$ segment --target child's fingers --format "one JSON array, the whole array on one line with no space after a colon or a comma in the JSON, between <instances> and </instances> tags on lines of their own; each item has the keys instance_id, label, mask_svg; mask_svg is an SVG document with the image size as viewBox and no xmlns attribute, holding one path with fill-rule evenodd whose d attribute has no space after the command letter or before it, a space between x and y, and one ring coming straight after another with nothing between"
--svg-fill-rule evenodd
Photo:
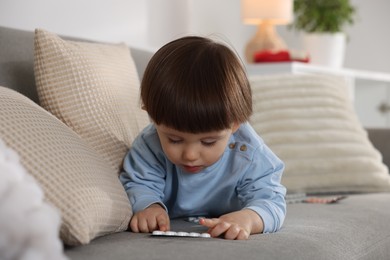
<instances>
[{"instance_id":1,"label":"child's fingers","mask_svg":"<svg viewBox=\"0 0 390 260\"><path fill-rule=\"evenodd\" d=\"M132 232L136 232L137 233L139 232L138 225L138 219L135 217L133 217L130 222L130 225L129 225Z\"/></svg>"},{"instance_id":2,"label":"child's fingers","mask_svg":"<svg viewBox=\"0 0 390 260\"><path fill-rule=\"evenodd\" d=\"M144 233L148 233L151 228L152 224L153 225L149 220L140 218L138 216L134 215L130 222L130 227L132 232L139 233L139 232Z\"/></svg>"},{"instance_id":3,"label":"child's fingers","mask_svg":"<svg viewBox=\"0 0 390 260\"><path fill-rule=\"evenodd\" d=\"M223 221L219 221L214 227L210 228L209 227L208 233L213 237L218 237L222 235L228 231L231 226L231 224L227 222Z\"/></svg>"},{"instance_id":4,"label":"child's fingers","mask_svg":"<svg viewBox=\"0 0 390 260\"><path fill-rule=\"evenodd\" d=\"M231 227L226 231L225 235L225 239L236 240L245 240L249 238L249 233L248 233L244 230L238 226L236 225L231 225Z\"/></svg>"},{"instance_id":5,"label":"child's fingers","mask_svg":"<svg viewBox=\"0 0 390 260\"><path fill-rule=\"evenodd\" d=\"M211 219L207 218L200 218L199 220L199 224L200 224L206 227L211 228L212 228L217 225L220 221L219 219L215 218Z\"/></svg>"},{"instance_id":6,"label":"child's fingers","mask_svg":"<svg viewBox=\"0 0 390 260\"><path fill-rule=\"evenodd\" d=\"M248 239L249 235L249 233L244 230L237 225L227 222L217 218L211 219L201 218L199 221L200 224L209 228L208 233L213 237L218 237L224 234L224 238L233 240L235 239L239 240L243 240Z\"/></svg>"},{"instance_id":7,"label":"child's fingers","mask_svg":"<svg viewBox=\"0 0 390 260\"><path fill-rule=\"evenodd\" d=\"M236 238L238 240L247 240L249 238L250 234L243 230L240 230L240 231Z\"/></svg>"},{"instance_id":8,"label":"child's fingers","mask_svg":"<svg viewBox=\"0 0 390 260\"><path fill-rule=\"evenodd\" d=\"M226 230L224 237L226 238L224 239L228 239L232 240L237 239L239 235L241 230L239 226L235 225L231 225L227 231Z\"/></svg>"},{"instance_id":9,"label":"child's fingers","mask_svg":"<svg viewBox=\"0 0 390 260\"><path fill-rule=\"evenodd\" d=\"M169 217L168 219L165 215L161 214L162 215L158 215L156 219L158 227L160 231L166 231L170 230L170 228Z\"/></svg>"},{"instance_id":10,"label":"child's fingers","mask_svg":"<svg viewBox=\"0 0 390 260\"><path fill-rule=\"evenodd\" d=\"M142 233L148 233L149 231L149 221L146 219L144 219L138 218L138 223L137 228L138 226L138 231Z\"/></svg>"},{"instance_id":11,"label":"child's fingers","mask_svg":"<svg viewBox=\"0 0 390 260\"><path fill-rule=\"evenodd\" d=\"M202 218L199 222L200 224L209 228L208 233L213 237L218 237L228 231L231 226L231 224L227 222L221 220L217 218L211 219L206 219Z\"/></svg>"}]
</instances>

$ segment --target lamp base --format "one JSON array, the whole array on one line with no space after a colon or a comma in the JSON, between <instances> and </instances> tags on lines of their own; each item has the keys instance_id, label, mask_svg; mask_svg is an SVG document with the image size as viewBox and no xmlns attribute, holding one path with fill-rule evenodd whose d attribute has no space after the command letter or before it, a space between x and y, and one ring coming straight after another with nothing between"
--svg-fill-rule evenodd
<instances>
[{"instance_id":1,"label":"lamp base","mask_svg":"<svg viewBox=\"0 0 390 260\"><path fill-rule=\"evenodd\" d=\"M278 51L287 49L287 47L283 40L279 37L275 30L274 25L269 22L265 21L258 25L258 29L256 33L247 44L245 50L245 58L248 63L254 63L254 57L255 53L263 50L274 51Z\"/></svg>"}]
</instances>

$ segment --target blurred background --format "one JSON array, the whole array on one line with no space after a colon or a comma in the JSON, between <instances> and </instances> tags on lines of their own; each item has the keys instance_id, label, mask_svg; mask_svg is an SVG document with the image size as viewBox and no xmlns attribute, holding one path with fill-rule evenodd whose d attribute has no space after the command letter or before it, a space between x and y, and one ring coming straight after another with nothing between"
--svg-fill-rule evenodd
<instances>
[{"instance_id":1,"label":"blurred background","mask_svg":"<svg viewBox=\"0 0 390 260\"><path fill-rule=\"evenodd\" d=\"M240 56L244 55L245 44L257 29L255 25L246 25L242 22L240 14L240 0L104 0L36 0L32 1L24 0L0 0L0 26L31 30L35 28L42 28L59 34L109 42L124 42L132 46L155 50L174 38L190 34L196 34L205 36L214 35L226 41L237 51ZM346 28L348 39L344 67L349 68L382 72L390 72L390 16L388 12L390 8L390 0L350 0L357 10L354 24ZM291 49L302 50L302 45L300 33L289 29L285 24L276 27L277 31Z\"/></svg>"}]
</instances>

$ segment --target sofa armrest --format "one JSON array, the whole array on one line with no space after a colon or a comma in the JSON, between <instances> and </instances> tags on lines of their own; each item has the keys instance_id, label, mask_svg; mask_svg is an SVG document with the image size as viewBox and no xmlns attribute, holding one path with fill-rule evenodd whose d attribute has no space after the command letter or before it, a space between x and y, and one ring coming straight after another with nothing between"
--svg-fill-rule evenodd
<instances>
[{"instance_id":1,"label":"sofa armrest","mask_svg":"<svg viewBox=\"0 0 390 260\"><path fill-rule=\"evenodd\" d=\"M383 158L383 162L390 168L390 128L368 128L370 129L366 129L368 133L369 138L376 149L378 149L381 154L382 154Z\"/></svg>"},{"instance_id":2,"label":"sofa armrest","mask_svg":"<svg viewBox=\"0 0 390 260\"><path fill-rule=\"evenodd\" d=\"M134 47L130 47L131 53L133 58L136 65L137 70L138 74L140 80L142 80L144 72L149 61L154 54L154 51L147 49L143 49Z\"/></svg>"},{"instance_id":3,"label":"sofa armrest","mask_svg":"<svg viewBox=\"0 0 390 260\"><path fill-rule=\"evenodd\" d=\"M31 31L26 31L4 27L0 26L0 85L17 91L25 95L34 101L38 103L38 96L35 85L33 66L34 38L34 33Z\"/></svg>"}]
</instances>

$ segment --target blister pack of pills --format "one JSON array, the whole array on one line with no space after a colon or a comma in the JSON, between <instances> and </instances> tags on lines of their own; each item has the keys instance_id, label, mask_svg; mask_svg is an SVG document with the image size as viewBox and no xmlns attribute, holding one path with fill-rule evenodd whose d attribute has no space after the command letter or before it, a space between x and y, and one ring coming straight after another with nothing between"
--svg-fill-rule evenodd
<instances>
[{"instance_id":1,"label":"blister pack of pills","mask_svg":"<svg viewBox=\"0 0 390 260\"><path fill-rule=\"evenodd\" d=\"M209 238L211 237L210 234L206 233L188 232L184 232L166 231L161 231L155 230L157 231L153 231L152 235L155 236L175 237L182 237L201 238Z\"/></svg>"}]
</instances>

